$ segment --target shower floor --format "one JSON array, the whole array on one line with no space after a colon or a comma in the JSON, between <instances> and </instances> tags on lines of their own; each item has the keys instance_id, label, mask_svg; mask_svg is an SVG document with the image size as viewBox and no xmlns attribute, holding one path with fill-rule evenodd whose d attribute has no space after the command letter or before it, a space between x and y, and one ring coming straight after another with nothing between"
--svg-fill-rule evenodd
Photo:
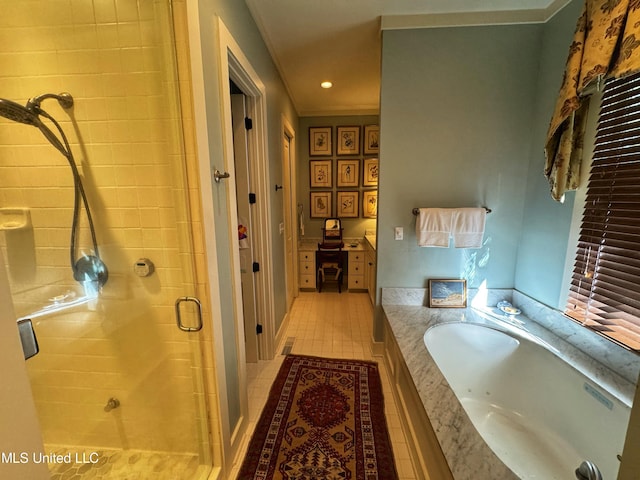
<instances>
[{"instance_id":1,"label":"shower floor","mask_svg":"<svg viewBox=\"0 0 640 480\"><path fill-rule=\"evenodd\" d=\"M80 480L90 479L101 480L146 480L150 478L157 480L194 480L206 478L210 467L201 465L198 456L193 454L175 454L160 452L129 450L103 449L84 449L48 446L46 454L56 456L53 462L49 462L49 470L51 474L51 480L65 480L69 479Z\"/></svg>"}]
</instances>

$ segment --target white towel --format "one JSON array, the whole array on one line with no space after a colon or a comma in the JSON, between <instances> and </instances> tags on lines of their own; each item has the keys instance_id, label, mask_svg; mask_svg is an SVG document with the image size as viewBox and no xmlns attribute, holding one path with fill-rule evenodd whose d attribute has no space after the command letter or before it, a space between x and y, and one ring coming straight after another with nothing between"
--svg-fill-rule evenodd
<instances>
[{"instance_id":1,"label":"white towel","mask_svg":"<svg viewBox=\"0 0 640 480\"><path fill-rule=\"evenodd\" d=\"M486 216L486 208L460 208L458 209L453 209L452 235L454 240L454 246L457 248L481 248L482 246Z\"/></svg>"},{"instance_id":2,"label":"white towel","mask_svg":"<svg viewBox=\"0 0 640 480\"><path fill-rule=\"evenodd\" d=\"M453 209L437 208L420 208L416 224L416 233L418 246L425 247L443 247L447 248L449 245L449 238L452 232L453 216Z\"/></svg>"}]
</instances>

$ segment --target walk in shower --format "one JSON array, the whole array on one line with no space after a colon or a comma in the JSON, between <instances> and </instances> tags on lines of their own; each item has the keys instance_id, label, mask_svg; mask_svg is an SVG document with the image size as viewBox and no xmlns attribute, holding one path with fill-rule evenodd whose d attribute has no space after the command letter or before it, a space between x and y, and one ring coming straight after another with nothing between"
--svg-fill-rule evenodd
<instances>
[{"instance_id":1,"label":"walk in shower","mask_svg":"<svg viewBox=\"0 0 640 480\"><path fill-rule=\"evenodd\" d=\"M47 454L73 452L72 461L49 465L53 478L147 478L176 480L205 478L216 462L209 431L216 409L207 408L206 399L216 392L205 392L203 333L176 327L176 300L184 325L196 325L201 313L196 302L178 300L203 294L197 278L194 224L190 208L189 164L195 162L184 108L178 75L187 73L183 0L105 0L58 2L48 0L0 1L0 99L0 244L18 319L31 319L40 351L26 362Z\"/></svg>"}]
</instances>

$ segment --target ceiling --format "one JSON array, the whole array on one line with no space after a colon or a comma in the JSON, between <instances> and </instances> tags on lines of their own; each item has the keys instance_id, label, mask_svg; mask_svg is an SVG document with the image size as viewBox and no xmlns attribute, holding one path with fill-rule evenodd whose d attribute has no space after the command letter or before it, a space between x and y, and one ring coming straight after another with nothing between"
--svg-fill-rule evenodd
<instances>
[{"instance_id":1,"label":"ceiling","mask_svg":"<svg viewBox=\"0 0 640 480\"><path fill-rule=\"evenodd\" d=\"M379 108L381 30L392 29L501 24L534 23L546 21L570 0L245 0L283 79L299 116L315 116L361 114L377 114ZM334 86L329 89L320 88L320 82L330 80Z\"/></svg>"}]
</instances>

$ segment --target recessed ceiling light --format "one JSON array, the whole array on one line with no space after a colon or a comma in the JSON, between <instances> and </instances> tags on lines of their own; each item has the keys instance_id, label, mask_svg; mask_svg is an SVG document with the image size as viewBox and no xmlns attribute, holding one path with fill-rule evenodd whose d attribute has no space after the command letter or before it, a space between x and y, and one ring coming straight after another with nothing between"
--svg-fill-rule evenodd
<instances>
[{"instance_id":1,"label":"recessed ceiling light","mask_svg":"<svg viewBox=\"0 0 640 480\"><path fill-rule=\"evenodd\" d=\"M325 81L321 83L321 87L327 89L332 87L333 86L332 82L328 81Z\"/></svg>"}]
</instances>

